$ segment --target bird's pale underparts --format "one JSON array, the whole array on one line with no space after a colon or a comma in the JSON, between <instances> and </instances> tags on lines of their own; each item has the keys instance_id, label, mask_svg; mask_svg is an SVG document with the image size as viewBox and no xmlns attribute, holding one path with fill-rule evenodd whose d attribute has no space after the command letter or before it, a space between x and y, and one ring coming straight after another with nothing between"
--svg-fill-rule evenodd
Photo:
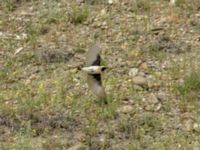
<instances>
[{"instance_id":1,"label":"bird's pale underparts","mask_svg":"<svg viewBox=\"0 0 200 150\"><path fill-rule=\"evenodd\" d=\"M89 74L100 74L107 68L103 66L90 66L88 67L83 67L82 70Z\"/></svg>"}]
</instances>

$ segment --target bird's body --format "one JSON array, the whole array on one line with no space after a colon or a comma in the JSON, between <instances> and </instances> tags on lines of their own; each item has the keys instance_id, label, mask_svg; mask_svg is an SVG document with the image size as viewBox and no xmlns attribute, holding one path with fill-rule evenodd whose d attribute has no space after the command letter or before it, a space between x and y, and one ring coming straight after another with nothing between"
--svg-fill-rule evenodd
<instances>
[{"instance_id":1,"label":"bird's body","mask_svg":"<svg viewBox=\"0 0 200 150\"><path fill-rule=\"evenodd\" d=\"M100 74L107 68L103 66L90 66L88 67L84 67L81 69L89 74Z\"/></svg>"},{"instance_id":2,"label":"bird's body","mask_svg":"<svg viewBox=\"0 0 200 150\"><path fill-rule=\"evenodd\" d=\"M86 60L86 67L84 67L81 69L87 73L87 80L88 86L95 95L100 99L106 99L106 94L103 85L102 86L101 73L107 68L103 66L100 66L100 60L101 62L100 53L100 46L99 48L98 44L96 44L92 46L87 53Z\"/></svg>"},{"instance_id":3,"label":"bird's body","mask_svg":"<svg viewBox=\"0 0 200 150\"><path fill-rule=\"evenodd\" d=\"M99 75L93 75L95 76L91 75L88 75L87 78L87 82L90 89L99 99L104 99L106 98L106 94L104 89L102 85L101 76Z\"/></svg>"}]
</instances>

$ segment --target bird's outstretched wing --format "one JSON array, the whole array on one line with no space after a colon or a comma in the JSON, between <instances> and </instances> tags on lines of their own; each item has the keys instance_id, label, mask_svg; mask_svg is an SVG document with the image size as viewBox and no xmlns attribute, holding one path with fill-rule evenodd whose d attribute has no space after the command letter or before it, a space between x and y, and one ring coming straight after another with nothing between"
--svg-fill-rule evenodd
<instances>
[{"instance_id":1,"label":"bird's outstretched wing","mask_svg":"<svg viewBox=\"0 0 200 150\"><path fill-rule=\"evenodd\" d=\"M100 56L99 52L100 54L100 49L99 44L95 44L90 47L88 53L87 51L86 60L86 66L100 66L100 58L101 60Z\"/></svg>"},{"instance_id":2,"label":"bird's outstretched wing","mask_svg":"<svg viewBox=\"0 0 200 150\"><path fill-rule=\"evenodd\" d=\"M101 74L89 74L88 73L87 78L88 85L91 90L94 94L98 96L98 98L102 99L106 97L106 95L103 85L102 87Z\"/></svg>"}]
</instances>

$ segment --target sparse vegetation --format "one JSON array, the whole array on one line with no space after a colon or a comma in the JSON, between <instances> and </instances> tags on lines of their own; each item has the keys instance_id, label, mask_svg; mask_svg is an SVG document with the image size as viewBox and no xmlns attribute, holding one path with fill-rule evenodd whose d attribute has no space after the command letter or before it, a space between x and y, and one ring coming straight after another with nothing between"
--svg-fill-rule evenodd
<instances>
[{"instance_id":1,"label":"sparse vegetation","mask_svg":"<svg viewBox=\"0 0 200 150\"><path fill-rule=\"evenodd\" d=\"M185 80L184 83L183 82L181 86L180 84L177 88L177 89L180 93L180 94L184 96L192 92L196 92L200 90L200 76L199 72L193 71L194 72L190 72L192 73L188 75Z\"/></svg>"},{"instance_id":2,"label":"sparse vegetation","mask_svg":"<svg viewBox=\"0 0 200 150\"><path fill-rule=\"evenodd\" d=\"M159 0L154 1L144 0L139 1L135 0L111 1L85 0L81 1L67 0L46 0L42 1L28 0L2 0L0 4L0 112L0 149L18 150L69 149L97 149L164 150L173 149L198 150L200 146L200 121L199 117L200 95L200 76L199 67L200 63L199 44L199 1L195 0L188 1L184 0L177 0L176 6L170 6L168 2ZM87 86L85 75L79 70L85 63L85 53L91 43L99 40L101 48L102 65L109 66L102 78L103 84L107 93L108 105L98 101Z\"/></svg>"},{"instance_id":3,"label":"sparse vegetation","mask_svg":"<svg viewBox=\"0 0 200 150\"><path fill-rule=\"evenodd\" d=\"M69 15L69 19L72 23L76 24L80 24L84 22L88 18L89 14L89 8L87 6L81 7L74 5L72 7L72 11Z\"/></svg>"},{"instance_id":4,"label":"sparse vegetation","mask_svg":"<svg viewBox=\"0 0 200 150\"><path fill-rule=\"evenodd\" d=\"M8 11L13 11L15 7L15 0L4 0L1 2L4 9Z\"/></svg>"},{"instance_id":5,"label":"sparse vegetation","mask_svg":"<svg viewBox=\"0 0 200 150\"><path fill-rule=\"evenodd\" d=\"M176 88L178 92L178 94L180 94L181 101L180 102L180 108L183 112L187 111L191 111L194 110L198 111L199 106L200 106L199 102L200 86L200 78L199 73L198 71L194 71L189 74L189 75L185 77L184 83L180 84L181 85L176 86Z\"/></svg>"},{"instance_id":6,"label":"sparse vegetation","mask_svg":"<svg viewBox=\"0 0 200 150\"><path fill-rule=\"evenodd\" d=\"M38 38L39 34L38 36L39 32L39 30L37 25L36 25L31 22L27 22L26 26L25 30L26 29L27 36L27 40L29 41L31 45L36 46L36 45Z\"/></svg>"}]
</instances>

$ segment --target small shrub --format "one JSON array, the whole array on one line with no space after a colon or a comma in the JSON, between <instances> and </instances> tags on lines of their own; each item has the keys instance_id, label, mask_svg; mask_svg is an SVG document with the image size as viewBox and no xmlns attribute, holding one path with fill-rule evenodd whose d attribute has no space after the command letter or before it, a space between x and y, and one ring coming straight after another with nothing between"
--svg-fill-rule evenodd
<instances>
[{"instance_id":1,"label":"small shrub","mask_svg":"<svg viewBox=\"0 0 200 150\"><path fill-rule=\"evenodd\" d=\"M84 43L80 43L80 42L76 44L76 46L75 51L79 53L81 53L85 52L86 46Z\"/></svg>"},{"instance_id":2,"label":"small shrub","mask_svg":"<svg viewBox=\"0 0 200 150\"><path fill-rule=\"evenodd\" d=\"M180 85L176 86L175 90L176 89L178 93L179 95L180 93L181 99L179 103L179 107L182 112L186 112L196 110L196 109L198 110L199 109L199 105L198 100L199 102L200 85L200 74L196 72L192 72L189 76L186 77L184 83Z\"/></svg>"},{"instance_id":3,"label":"small shrub","mask_svg":"<svg viewBox=\"0 0 200 150\"><path fill-rule=\"evenodd\" d=\"M39 30L38 26L32 23L33 22L28 22L26 25L26 31L28 40L31 44L31 45L35 46L36 45L39 32Z\"/></svg>"},{"instance_id":4,"label":"small shrub","mask_svg":"<svg viewBox=\"0 0 200 150\"><path fill-rule=\"evenodd\" d=\"M183 84L178 86L177 87L178 92L182 95L186 95L191 92L195 92L196 90L196 92L200 91L200 74L196 72L192 72L189 76L187 76Z\"/></svg>"},{"instance_id":5,"label":"small shrub","mask_svg":"<svg viewBox=\"0 0 200 150\"><path fill-rule=\"evenodd\" d=\"M9 11L13 11L14 10L16 6L15 3L16 3L15 0L3 0L2 2L3 8Z\"/></svg>"},{"instance_id":6,"label":"small shrub","mask_svg":"<svg viewBox=\"0 0 200 150\"><path fill-rule=\"evenodd\" d=\"M136 1L138 0L133 0L132 3L132 10L133 12L137 12L139 10L144 11L148 11L146 12L150 11L150 2L147 0L142 0Z\"/></svg>"},{"instance_id":7,"label":"small shrub","mask_svg":"<svg viewBox=\"0 0 200 150\"><path fill-rule=\"evenodd\" d=\"M73 6L72 9L72 11L69 16L70 17L70 21L75 24L80 24L84 22L88 17L89 15L89 11L88 7L84 7L80 8L76 6Z\"/></svg>"}]
</instances>

